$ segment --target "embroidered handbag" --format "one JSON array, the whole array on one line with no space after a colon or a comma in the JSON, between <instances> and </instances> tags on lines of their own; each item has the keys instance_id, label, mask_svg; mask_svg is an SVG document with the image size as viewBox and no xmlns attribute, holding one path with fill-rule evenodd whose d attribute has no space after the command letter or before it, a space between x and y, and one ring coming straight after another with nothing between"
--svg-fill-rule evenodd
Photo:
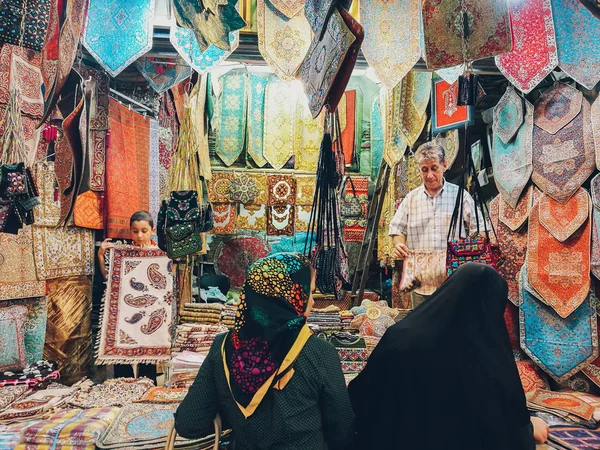
<instances>
[{"instance_id":1,"label":"embroidered handbag","mask_svg":"<svg viewBox=\"0 0 600 450\"><path fill-rule=\"evenodd\" d=\"M344 182L341 199L341 213L342 217L347 218L358 218L362 217L364 212L360 201L356 193L352 178L349 176L347 176ZM347 184L349 180L352 188L352 194L347 194Z\"/></svg>"},{"instance_id":2,"label":"embroidered handbag","mask_svg":"<svg viewBox=\"0 0 600 450\"><path fill-rule=\"evenodd\" d=\"M190 190L186 191L174 191L170 193L169 202L163 201L157 222L160 230L159 236L159 247L162 245L170 258L176 259L201 252L203 247L203 243L201 233L199 230L199 222L200 214L196 191Z\"/></svg>"},{"instance_id":3,"label":"embroidered handbag","mask_svg":"<svg viewBox=\"0 0 600 450\"><path fill-rule=\"evenodd\" d=\"M2 187L1 191L1 195L6 198L15 198L15 197L27 195L28 191L28 187L27 183L28 179L24 163L23 162L15 164L6 164L2 166L2 174L1 183Z\"/></svg>"}]
</instances>

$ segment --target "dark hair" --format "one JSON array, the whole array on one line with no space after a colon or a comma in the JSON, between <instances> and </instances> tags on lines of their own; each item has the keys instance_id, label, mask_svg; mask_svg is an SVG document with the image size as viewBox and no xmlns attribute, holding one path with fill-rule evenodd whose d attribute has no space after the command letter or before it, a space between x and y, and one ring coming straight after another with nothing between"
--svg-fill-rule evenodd
<instances>
[{"instance_id":1,"label":"dark hair","mask_svg":"<svg viewBox=\"0 0 600 450\"><path fill-rule=\"evenodd\" d=\"M132 222L140 221L144 221L148 222L151 227L154 228L154 221L152 215L147 211L142 210L134 213L132 215L130 219L130 226L134 223Z\"/></svg>"}]
</instances>

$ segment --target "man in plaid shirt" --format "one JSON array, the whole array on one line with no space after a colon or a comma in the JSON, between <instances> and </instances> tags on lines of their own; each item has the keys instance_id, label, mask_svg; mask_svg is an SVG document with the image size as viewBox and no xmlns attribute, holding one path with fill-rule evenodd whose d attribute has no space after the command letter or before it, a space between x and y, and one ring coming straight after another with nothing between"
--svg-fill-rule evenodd
<instances>
[{"instance_id":1,"label":"man in plaid shirt","mask_svg":"<svg viewBox=\"0 0 600 450\"><path fill-rule=\"evenodd\" d=\"M436 142L429 142L420 146L415 155L423 181L423 185L413 190L405 197L390 223L389 234L393 238L394 258L403 260L408 257L411 252L426 252L439 251L441 256L446 249L450 224L459 189L457 185L445 181L443 173L447 170L444 148ZM462 234L464 238L468 229L469 233L477 231L477 223L474 211L474 202L469 193L465 192L463 203L463 221ZM422 302L423 296L413 294L413 307Z\"/></svg>"}]
</instances>

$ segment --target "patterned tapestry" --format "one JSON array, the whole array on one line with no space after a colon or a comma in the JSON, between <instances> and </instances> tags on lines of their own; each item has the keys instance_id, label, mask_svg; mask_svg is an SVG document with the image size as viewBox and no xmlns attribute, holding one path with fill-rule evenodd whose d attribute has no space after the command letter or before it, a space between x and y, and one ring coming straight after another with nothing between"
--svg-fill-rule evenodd
<instances>
[{"instance_id":1,"label":"patterned tapestry","mask_svg":"<svg viewBox=\"0 0 600 450\"><path fill-rule=\"evenodd\" d=\"M600 22L579 0L552 0L552 6L558 51L558 63L560 68L577 82L589 89L593 89L600 80L600 47L594 44L595 39L600 33Z\"/></svg>"},{"instance_id":2,"label":"patterned tapestry","mask_svg":"<svg viewBox=\"0 0 600 450\"><path fill-rule=\"evenodd\" d=\"M223 76L219 79L220 87L220 96L218 100L216 116L218 117L218 123L216 126L216 153L226 166L232 165L239 157L244 147L246 132L246 110L248 78L245 74L228 74Z\"/></svg>"},{"instance_id":3,"label":"patterned tapestry","mask_svg":"<svg viewBox=\"0 0 600 450\"><path fill-rule=\"evenodd\" d=\"M532 207L534 203L533 196L534 189L532 185L529 185L524 191L515 208L511 206L503 199L499 203L499 220L512 231L516 231L522 228L528 219Z\"/></svg>"},{"instance_id":4,"label":"patterned tapestry","mask_svg":"<svg viewBox=\"0 0 600 450\"><path fill-rule=\"evenodd\" d=\"M49 88L45 93L45 99L47 97L56 77L58 62L58 49L59 21L58 0L51 0L49 3L49 19L45 42L41 51L42 57L42 61L41 66L44 85Z\"/></svg>"},{"instance_id":5,"label":"patterned tapestry","mask_svg":"<svg viewBox=\"0 0 600 450\"><path fill-rule=\"evenodd\" d=\"M236 218L235 228L238 230L266 231L266 205L262 204L249 204L247 205L239 204L239 211Z\"/></svg>"},{"instance_id":6,"label":"patterned tapestry","mask_svg":"<svg viewBox=\"0 0 600 450\"><path fill-rule=\"evenodd\" d=\"M172 318L176 312L176 303L174 293L174 275L173 264L163 251L156 249L144 249L128 246L117 246L109 252L109 266L102 318L102 325L96 364L116 364L155 363L170 359Z\"/></svg>"},{"instance_id":7,"label":"patterned tapestry","mask_svg":"<svg viewBox=\"0 0 600 450\"><path fill-rule=\"evenodd\" d=\"M47 312L47 301L46 297L39 297L35 298L27 298L14 300L10 300L0 303L1 307L24 306L26 309L25 321L23 326L24 334L24 345L27 358L27 364L33 364L43 358L44 345L46 332Z\"/></svg>"},{"instance_id":8,"label":"patterned tapestry","mask_svg":"<svg viewBox=\"0 0 600 450\"><path fill-rule=\"evenodd\" d=\"M168 92L163 94L161 100L158 118L159 122L159 179L160 195L163 200L169 196L167 184L168 173L171 166L172 155L177 143L179 126L176 118L175 107L173 102Z\"/></svg>"},{"instance_id":9,"label":"patterned tapestry","mask_svg":"<svg viewBox=\"0 0 600 450\"><path fill-rule=\"evenodd\" d=\"M296 177L296 204L304 206L312 206L314 198L316 187L316 176L306 175L300 175Z\"/></svg>"},{"instance_id":10,"label":"patterned tapestry","mask_svg":"<svg viewBox=\"0 0 600 450\"><path fill-rule=\"evenodd\" d=\"M308 101L304 95L299 95L298 102L295 130L294 145L295 169L315 173L317 169L320 147L323 136L324 126L324 113L315 119L313 118L308 105Z\"/></svg>"},{"instance_id":11,"label":"patterned tapestry","mask_svg":"<svg viewBox=\"0 0 600 450\"><path fill-rule=\"evenodd\" d=\"M453 0L442 2L435 0L424 0L422 4L422 12L425 48L425 58L428 69L435 69L455 66L464 62L485 58L512 51L512 33L507 2L503 0L493 0L482 2L471 0ZM468 30L468 35L464 35L464 29ZM466 18L467 23L462 24Z\"/></svg>"},{"instance_id":12,"label":"patterned tapestry","mask_svg":"<svg viewBox=\"0 0 600 450\"><path fill-rule=\"evenodd\" d=\"M285 206L271 206L267 207L267 236L293 236L295 229L295 208L290 205Z\"/></svg>"},{"instance_id":13,"label":"patterned tapestry","mask_svg":"<svg viewBox=\"0 0 600 450\"><path fill-rule=\"evenodd\" d=\"M17 235L4 233L0 233L0 285L3 287L0 290L0 300L36 297L45 295L46 286L44 281L38 281L34 259L32 226L24 226Z\"/></svg>"},{"instance_id":14,"label":"patterned tapestry","mask_svg":"<svg viewBox=\"0 0 600 450\"><path fill-rule=\"evenodd\" d=\"M106 167L107 231L106 237L125 239L129 238L129 221L131 214L139 210L149 210L149 180L150 120L130 110L111 98L109 108L109 125L111 133L111 143L107 150Z\"/></svg>"},{"instance_id":15,"label":"patterned tapestry","mask_svg":"<svg viewBox=\"0 0 600 450\"><path fill-rule=\"evenodd\" d=\"M231 197L230 186L235 174L231 172L215 172L208 184L208 191L209 201L212 203L231 203Z\"/></svg>"},{"instance_id":16,"label":"patterned tapestry","mask_svg":"<svg viewBox=\"0 0 600 450\"><path fill-rule=\"evenodd\" d=\"M533 142L533 181L543 192L561 203L565 203L572 196L595 170L595 156L593 136L590 117L590 105L577 89L562 83L556 83L553 87L545 91L535 103Z\"/></svg>"},{"instance_id":17,"label":"patterned tapestry","mask_svg":"<svg viewBox=\"0 0 600 450\"><path fill-rule=\"evenodd\" d=\"M339 104L338 109L338 113L340 118L341 138L342 148L346 167L351 167L355 159L355 140L360 140L360 136L357 134L358 126L356 118L357 114L359 92L353 89L345 91ZM362 114L359 119L362 120Z\"/></svg>"},{"instance_id":18,"label":"patterned tapestry","mask_svg":"<svg viewBox=\"0 0 600 450\"><path fill-rule=\"evenodd\" d=\"M377 179L384 151L384 137L385 135L383 123L381 103L381 96L374 99L371 111L371 119L370 142L371 147L370 152L370 163L371 177L374 181Z\"/></svg>"},{"instance_id":19,"label":"patterned tapestry","mask_svg":"<svg viewBox=\"0 0 600 450\"><path fill-rule=\"evenodd\" d=\"M564 446L564 448L574 449L593 448L597 445L600 440L600 432L596 430L590 430L579 427L567 427L559 426L557 427L552 427L549 436L549 441L553 444L555 443Z\"/></svg>"},{"instance_id":20,"label":"patterned tapestry","mask_svg":"<svg viewBox=\"0 0 600 450\"><path fill-rule=\"evenodd\" d=\"M228 58L232 52L236 50L239 44L239 30L230 34L230 42L231 50L227 51L219 48L213 45L209 46L207 50L203 52L198 44L196 37L193 31L189 29L177 26L174 17L170 29L170 42L184 61L200 74L204 74Z\"/></svg>"},{"instance_id":21,"label":"patterned tapestry","mask_svg":"<svg viewBox=\"0 0 600 450\"><path fill-rule=\"evenodd\" d=\"M418 61L421 55L420 36L421 22L419 2L404 0L392 2L382 0L360 1L360 21L364 28L365 36L362 46L363 53L368 63L384 86L388 89L394 88Z\"/></svg>"},{"instance_id":22,"label":"patterned tapestry","mask_svg":"<svg viewBox=\"0 0 600 450\"><path fill-rule=\"evenodd\" d=\"M277 170L282 169L293 154L294 150L294 131L295 127L298 101L300 94L296 88L295 84L282 82L274 82L267 85L265 96L264 123L263 150L263 154L265 158L272 167Z\"/></svg>"},{"instance_id":23,"label":"patterned tapestry","mask_svg":"<svg viewBox=\"0 0 600 450\"><path fill-rule=\"evenodd\" d=\"M380 104L385 106L385 110L382 115L385 133L384 140L384 151L383 158L390 167L394 167L402 158L406 151L407 145L403 137L402 130L402 116L400 112L401 91L402 85L400 84L390 91L381 92L381 97L386 99Z\"/></svg>"},{"instance_id":24,"label":"patterned tapestry","mask_svg":"<svg viewBox=\"0 0 600 450\"><path fill-rule=\"evenodd\" d=\"M28 48L38 52L42 50L44 43L49 22L50 14L50 2L43 0L4 0L0 6L0 42Z\"/></svg>"},{"instance_id":25,"label":"patterned tapestry","mask_svg":"<svg viewBox=\"0 0 600 450\"><path fill-rule=\"evenodd\" d=\"M140 72L155 92L161 94L176 85L177 85L192 75L192 68L185 62L181 56L175 58L165 57L143 57L136 61L136 66Z\"/></svg>"},{"instance_id":26,"label":"patterned tapestry","mask_svg":"<svg viewBox=\"0 0 600 450\"><path fill-rule=\"evenodd\" d=\"M527 290L521 289L522 301L520 307L520 333L521 347L533 361L555 380L562 382L580 370L583 365L596 359L598 355L597 319L595 310L588 297L568 318L562 318L551 308L539 302Z\"/></svg>"},{"instance_id":27,"label":"patterned tapestry","mask_svg":"<svg viewBox=\"0 0 600 450\"><path fill-rule=\"evenodd\" d=\"M413 147L420 135L427 120L426 108L429 102L431 89L431 73L411 71L407 75L402 81L402 87L400 99L401 131L403 137L408 146Z\"/></svg>"},{"instance_id":28,"label":"patterned tapestry","mask_svg":"<svg viewBox=\"0 0 600 450\"><path fill-rule=\"evenodd\" d=\"M439 69L435 71L436 76L437 75L449 84L455 83L459 78L459 77L465 73L466 68L464 64L460 64L458 65L443 69Z\"/></svg>"},{"instance_id":29,"label":"patterned tapestry","mask_svg":"<svg viewBox=\"0 0 600 450\"><path fill-rule=\"evenodd\" d=\"M432 133L434 134L462 127L466 124L471 126L474 122L474 108L471 106L457 106L458 96L458 82L451 85L442 79L434 77L432 83L431 102L432 100Z\"/></svg>"},{"instance_id":30,"label":"patterned tapestry","mask_svg":"<svg viewBox=\"0 0 600 450\"><path fill-rule=\"evenodd\" d=\"M6 307L0 303L0 372L9 371L21 371L27 364L27 356L25 351L24 338L24 329L27 311L26 307L21 305Z\"/></svg>"},{"instance_id":31,"label":"patterned tapestry","mask_svg":"<svg viewBox=\"0 0 600 450\"><path fill-rule=\"evenodd\" d=\"M235 228L237 212L236 204L230 203L212 203L214 222L213 234L235 234Z\"/></svg>"},{"instance_id":32,"label":"patterned tapestry","mask_svg":"<svg viewBox=\"0 0 600 450\"><path fill-rule=\"evenodd\" d=\"M529 180L533 171L532 158L533 153L532 140L534 117L534 108L530 103L520 97L513 88L509 88L494 109L493 138L493 143L490 153L494 174L494 178L497 188L509 205L516 207L522 192Z\"/></svg>"},{"instance_id":33,"label":"patterned tapestry","mask_svg":"<svg viewBox=\"0 0 600 450\"><path fill-rule=\"evenodd\" d=\"M591 212L592 216L592 235L591 258L590 264L592 273L596 278L600 279L600 202L600 175L596 175L592 180L590 186L592 202Z\"/></svg>"},{"instance_id":34,"label":"patterned tapestry","mask_svg":"<svg viewBox=\"0 0 600 450\"><path fill-rule=\"evenodd\" d=\"M257 0L257 29L259 50L267 63L272 69L275 74L283 80L289 81L293 80L300 66L304 60L311 44L312 35L310 26L302 10L291 19L282 14L267 0Z\"/></svg>"},{"instance_id":35,"label":"patterned tapestry","mask_svg":"<svg viewBox=\"0 0 600 450\"><path fill-rule=\"evenodd\" d=\"M548 382L544 374L536 365L533 361L526 359L527 360L516 361L516 363L523 389L526 394L536 391L538 389L548 389L549 387Z\"/></svg>"},{"instance_id":36,"label":"patterned tapestry","mask_svg":"<svg viewBox=\"0 0 600 450\"><path fill-rule=\"evenodd\" d=\"M600 357L589 363L584 365L581 370L584 375L588 378L595 384L600 387ZM593 295L593 300L597 302L597 298Z\"/></svg>"},{"instance_id":37,"label":"patterned tapestry","mask_svg":"<svg viewBox=\"0 0 600 450\"><path fill-rule=\"evenodd\" d=\"M266 85L271 81L273 77L260 74L249 74L248 87L248 115L247 119L248 123L247 130L247 153L258 167L263 167L268 163L263 155L264 110Z\"/></svg>"},{"instance_id":38,"label":"patterned tapestry","mask_svg":"<svg viewBox=\"0 0 600 450\"><path fill-rule=\"evenodd\" d=\"M600 102L597 98L591 106L591 114L592 128L594 136L594 141L596 157L596 164L597 168L600 168Z\"/></svg>"},{"instance_id":39,"label":"patterned tapestry","mask_svg":"<svg viewBox=\"0 0 600 450\"><path fill-rule=\"evenodd\" d=\"M527 94L534 89L558 64L558 58L553 18L552 13L551 0L521 0L510 2L510 16L513 32L513 51L495 57L496 65L508 80L520 90Z\"/></svg>"},{"instance_id":40,"label":"patterned tapestry","mask_svg":"<svg viewBox=\"0 0 600 450\"><path fill-rule=\"evenodd\" d=\"M549 214L544 206L543 198L532 208L529 219L528 250L527 265L530 284L561 317L568 317L588 296L590 289L590 266L591 220L585 217L585 225L576 229L576 224L581 224L577 207L589 201L587 192L581 190L580 195L574 196L565 206L555 202L552 206L553 211ZM567 239L561 242L555 237L560 231L560 222L569 224L567 234L571 233ZM551 233L547 228L553 229ZM585 213L590 209L586 208Z\"/></svg>"},{"instance_id":41,"label":"patterned tapestry","mask_svg":"<svg viewBox=\"0 0 600 450\"><path fill-rule=\"evenodd\" d=\"M264 238L252 235L237 234L235 237L227 238L220 243L217 247L214 263L215 273L228 276L231 282L233 288L241 288L246 279L246 275L249 268L255 261L268 255L270 251L270 247Z\"/></svg>"},{"instance_id":42,"label":"patterned tapestry","mask_svg":"<svg viewBox=\"0 0 600 450\"><path fill-rule=\"evenodd\" d=\"M362 217L347 217L343 218L343 222L344 226L343 230L344 234L344 240L347 242L362 242L366 229L369 205L368 198L368 192L369 178L367 177L352 176L352 185L349 180L345 182L345 188L342 192L344 195L344 200L348 201L355 196L359 199L362 209Z\"/></svg>"},{"instance_id":43,"label":"patterned tapestry","mask_svg":"<svg viewBox=\"0 0 600 450\"><path fill-rule=\"evenodd\" d=\"M111 76L115 77L136 60L149 51L152 47L154 14L155 0L139 0L133 3L122 0L90 0L83 42L85 47L96 60Z\"/></svg>"},{"instance_id":44,"label":"patterned tapestry","mask_svg":"<svg viewBox=\"0 0 600 450\"><path fill-rule=\"evenodd\" d=\"M296 201L297 189L296 179L290 175L268 175L268 200L267 204L270 206L276 206L295 205Z\"/></svg>"}]
</instances>

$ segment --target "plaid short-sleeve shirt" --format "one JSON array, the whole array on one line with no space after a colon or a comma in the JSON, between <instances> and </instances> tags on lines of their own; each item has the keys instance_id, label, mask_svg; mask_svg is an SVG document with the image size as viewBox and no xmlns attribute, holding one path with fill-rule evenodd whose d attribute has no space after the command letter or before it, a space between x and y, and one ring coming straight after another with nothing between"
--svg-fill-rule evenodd
<instances>
[{"instance_id":1,"label":"plaid short-sleeve shirt","mask_svg":"<svg viewBox=\"0 0 600 450\"><path fill-rule=\"evenodd\" d=\"M389 231L389 236L400 235L406 236L406 246L413 251L422 251L445 250L447 246L448 233L453 212L459 190L457 185L444 181L443 188L434 196L430 196L423 185L410 192L401 203L390 224ZM465 191L463 203L463 230L462 237L466 237L466 230L473 234L477 229L477 223L474 212L474 202L469 193ZM480 214L480 223L482 223Z\"/></svg>"}]
</instances>

